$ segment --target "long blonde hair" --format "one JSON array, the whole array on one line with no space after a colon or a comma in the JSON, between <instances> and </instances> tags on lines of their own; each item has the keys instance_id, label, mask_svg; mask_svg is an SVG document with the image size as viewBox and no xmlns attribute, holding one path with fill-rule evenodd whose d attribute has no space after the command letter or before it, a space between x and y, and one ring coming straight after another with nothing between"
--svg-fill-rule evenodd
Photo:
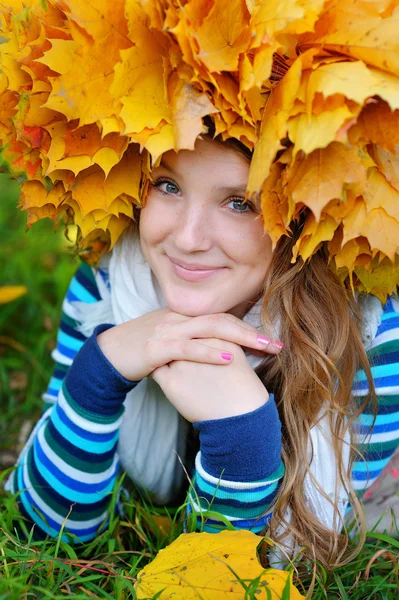
<instances>
[{"instance_id":1,"label":"long blonde hair","mask_svg":"<svg viewBox=\"0 0 399 600\"><path fill-rule=\"evenodd\" d=\"M274 393L282 425L284 475L268 532L273 540L283 545L287 534L304 550L304 555L330 567L349 562L361 550L366 533L363 511L351 484L350 473L352 462L359 453L351 442L351 457L348 473L342 459L345 432L352 429L352 423L371 400L376 412L376 397L368 358L361 339L361 316L353 293L344 287L328 266L326 249L322 247L306 264L301 259L291 265L292 248L301 224L293 224L292 238L287 236L280 239L273 253L263 303L263 318L266 326L278 318L280 322L280 337L285 344L283 352L275 356L269 355L257 371L268 390ZM308 508L304 495L304 479L309 470L308 445L311 429L321 408L327 408L333 437L333 445L337 468L337 479L345 486L356 521L360 541L356 547L350 546L348 533L344 527L342 532L328 530ZM365 371L369 384L369 394L361 404L353 399L352 388L355 373L360 367ZM290 514L290 521L286 520L286 514ZM334 502L326 496L327 501Z\"/></svg>"}]
</instances>

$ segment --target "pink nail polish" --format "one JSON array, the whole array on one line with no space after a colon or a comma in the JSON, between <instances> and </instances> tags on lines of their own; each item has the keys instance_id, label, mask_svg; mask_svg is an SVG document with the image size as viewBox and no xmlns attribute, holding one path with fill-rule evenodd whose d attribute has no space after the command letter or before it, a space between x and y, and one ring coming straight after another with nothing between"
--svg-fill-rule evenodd
<instances>
[{"instance_id":1,"label":"pink nail polish","mask_svg":"<svg viewBox=\"0 0 399 600\"><path fill-rule=\"evenodd\" d=\"M262 335L258 335L257 339L259 343L264 345L266 346L270 344L271 342L271 340Z\"/></svg>"},{"instance_id":2,"label":"pink nail polish","mask_svg":"<svg viewBox=\"0 0 399 600\"><path fill-rule=\"evenodd\" d=\"M273 344L274 345L278 348L280 348L280 349L284 347L284 343L279 341L274 341Z\"/></svg>"},{"instance_id":3,"label":"pink nail polish","mask_svg":"<svg viewBox=\"0 0 399 600\"><path fill-rule=\"evenodd\" d=\"M221 356L224 360L229 361L232 359L232 354L230 353L221 353Z\"/></svg>"}]
</instances>

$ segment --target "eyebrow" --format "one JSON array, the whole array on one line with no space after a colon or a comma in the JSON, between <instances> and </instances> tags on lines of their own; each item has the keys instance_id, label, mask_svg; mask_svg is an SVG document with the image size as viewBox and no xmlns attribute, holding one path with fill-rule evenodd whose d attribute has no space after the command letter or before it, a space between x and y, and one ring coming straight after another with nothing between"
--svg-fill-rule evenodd
<instances>
[{"instance_id":1,"label":"eyebrow","mask_svg":"<svg viewBox=\"0 0 399 600\"><path fill-rule=\"evenodd\" d=\"M246 185L242 185L232 186L228 185L219 187L214 185L214 190L216 190L226 194L233 195L235 194L244 196L246 192ZM171 167L163 160L162 160L159 166L164 168L168 170L172 173L177 177L181 176Z\"/></svg>"}]
</instances>

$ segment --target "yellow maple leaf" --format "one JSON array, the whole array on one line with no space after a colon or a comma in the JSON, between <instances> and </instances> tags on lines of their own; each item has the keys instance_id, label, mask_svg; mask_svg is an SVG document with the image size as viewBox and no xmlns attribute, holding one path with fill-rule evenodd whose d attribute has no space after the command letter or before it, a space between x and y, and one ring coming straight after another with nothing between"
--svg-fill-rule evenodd
<instances>
[{"instance_id":1,"label":"yellow maple leaf","mask_svg":"<svg viewBox=\"0 0 399 600\"><path fill-rule=\"evenodd\" d=\"M308 206L312 211L318 222L322 212L328 202L335 198L343 200L347 187L353 184L360 194L366 184L366 170L361 161L356 147L352 147L333 141L328 147L315 150L306 157L297 156L296 160L285 173L286 185L285 190L287 195L292 197L295 203Z\"/></svg>"},{"instance_id":2,"label":"yellow maple leaf","mask_svg":"<svg viewBox=\"0 0 399 600\"><path fill-rule=\"evenodd\" d=\"M378 208L383 208L386 212L389 215L399 222L399 191L389 183L382 173L376 168L370 168L368 174L367 185L363 195L368 211Z\"/></svg>"},{"instance_id":3,"label":"yellow maple leaf","mask_svg":"<svg viewBox=\"0 0 399 600\"><path fill-rule=\"evenodd\" d=\"M381 172L389 183L399 192L399 155L384 149L380 146L374 145L369 150L370 154Z\"/></svg>"},{"instance_id":4,"label":"yellow maple leaf","mask_svg":"<svg viewBox=\"0 0 399 600\"><path fill-rule=\"evenodd\" d=\"M395 9L396 3L378 0L371 2L359 2L344 0L337 0L327 3L327 9L320 16L315 28L315 33L306 33L300 41L299 48L305 49L315 42L322 44L325 49L364 61L365 63L399 75L399 65L398 42L399 12Z\"/></svg>"},{"instance_id":5,"label":"yellow maple leaf","mask_svg":"<svg viewBox=\"0 0 399 600\"><path fill-rule=\"evenodd\" d=\"M257 598L281 599L284 589L292 600L299 600L303 597L292 584L292 573L273 569L263 569L256 556L256 549L261 540L258 536L248 531L241 531L223 531L217 534L201 533L182 534L168 547L160 551L157 557L138 574L135 589L138 599L150 598L158 591L160 600L172 597L176 600L196 600L200 597L206 600L218 600L222 597L227 598L244 598L245 590L229 567L246 583L259 577L259 583L255 593Z\"/></svg>"},{"instance_id":6,"label":"yellow maple leaf","mask_svg":"<svg viewBox=\"0 0 399 600\"><path fill-rule=\"evenodd\" d=\"M386 102L381 100L372 102L363 107L361 112L358 117L356 122L350 130L350 141L355 144L359 140L364 140L368 142L372 142L394 153L397 144L399 144L399 110L392 111Z\"/></svg>"},{"instance_id":7,"label":"yellow maple leaf","mask_svg":"<svg viewBox=\"0 0 399 600\"><path fill-rule=\"evenodd\" d=\"M112 168L120 161L128 145L128 139L115 133L110 133L102 137L97 124L86 125L82 127L74 127L65 122L61 121L45 128L51 135L51 143L46 156L48 160L46 175L57 169L64 169L71 170L75 176L81 171L95 164L99 165L107 176Z\"/></svg>"},{"instance_id":8,"label":"yellow maple leaf","mask_svg":"<svg viewBox=\"0 0 399 600\"><path fill-rule=\"evenodd\" d=\"M113 167L106 178L104 173L100 168L95 165L84 170L79 173L70 187L73 199L77 202L84 217L94 210L99 209L108 212L113 201L122 194L128 194L138 205L141 194L140 189L142 172L141 169L141 164L144 157L139 155L136 148L131 145L124 155L120 162Z\"/></svg>"},{"instance_id":9,"label":"yellow maple leaf","mask_svg":"<svg viewBox=\"0 0 399 600\"><path fill-rule=\"evenodd\" d=\"M120 58L120 51L134 45L128 38L123 0L116 0L112 3L106 2L96 4L80 2L76 0L65 0L66 13L69 17L68 30L78 48L74 53L69 46L65 51L65 55L70 63L70 69L56 77L50 77L52 89L45 106L63 114L70 120L79 119L80 127L111 116L115 113L114 101L109 89L113 80L113 70Z\"/></svg>"},{"instance_id":10,"label":"yellow maple leaf","mask_svg":"<svg viewBox=\"0 0 399 600\"><path fill-rule=\"evenodd\" d=\"M291 262L295 262L299 253L304 261L308 260L319 248L323 242L332 240L334 233L338 226L338 223L330 215L326 215L318 222L312 214L307 219L301 235L294 247L293 252L293 257Z\"/></svg>"},{"instance_id":11,"label":"yellow maple leaf","mask_svg":"<svg viewBox=\"0 0 399 600\"><path fill-rule=\"evenodd\" d=\"M344 141L342 133L342 129L347 121L352 121L354 114L345 104L337 107L333 110L327 110L318 114L311 114L301 113L289 119L287 126L290 139L294 144L294 153L293 158L301 150L307 154L318 148L323 148L339 138L339 141Z\"/></svg>"},{"instance_id":12,"label":"yellow maple leaf","mask_svg":"<svg viewBox=\"0 0 399 600\"><path fill-rule=\"evenodd\" d=\"M285 137L287 129L287 123L295 98L300 86L301 76L305 61L313 56L316 51L312 50L298 57L292 65L283 79L271 92L264 110L262 118L260 135L252 158L247 189L249 195L255 194L259 192L265 180L269 173L270 166L277 152L282 147L281 140Z\"/></svg>"},{"instance_id":13,"label":"yellow maple leaf","mask_svg":"<svg viewBox=\"0 0 399 600\"><path fill-rule=\"evenodd\" d=\"M213 5L200 24L194 31L194 38L199 46L195 57L202 62L211 72L230 71L235 71L238 67L239 56L248 48L251 40L251 31L249 25L249 14L245 0L215 0ZM233 18L224 18L227 13L231 14Z\"/></svg>"}]
</instances>

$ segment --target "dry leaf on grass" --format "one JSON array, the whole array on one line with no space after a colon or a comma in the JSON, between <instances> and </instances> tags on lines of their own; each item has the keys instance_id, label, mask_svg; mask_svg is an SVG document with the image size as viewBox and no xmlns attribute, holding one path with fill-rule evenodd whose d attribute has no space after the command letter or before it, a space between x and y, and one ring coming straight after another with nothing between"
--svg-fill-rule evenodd
<instances>
[{"instance_id":1,"label":"dry leaf on grass","mask_svg":"<svg viewBox=\"0 0 399 600\"><path fill-rule=\"evenodd\" d=\"M282 598L284 590L290 600L299 600L304 598L292 584L291 573L274 569L263 569L258 560L256 550L262 538L244 529L235 531L223 531L217 534L201 533L182 534L171 545L160 551L157 557L138 574L135 589L138 600L150 598L155 594L161 592L159 599L188 600L202 600L245 599L245 588L233 573L236 573L246 586L255 579L260 578L255 593L257 598L277 600Z\"/></svg>"}]
</instances>

